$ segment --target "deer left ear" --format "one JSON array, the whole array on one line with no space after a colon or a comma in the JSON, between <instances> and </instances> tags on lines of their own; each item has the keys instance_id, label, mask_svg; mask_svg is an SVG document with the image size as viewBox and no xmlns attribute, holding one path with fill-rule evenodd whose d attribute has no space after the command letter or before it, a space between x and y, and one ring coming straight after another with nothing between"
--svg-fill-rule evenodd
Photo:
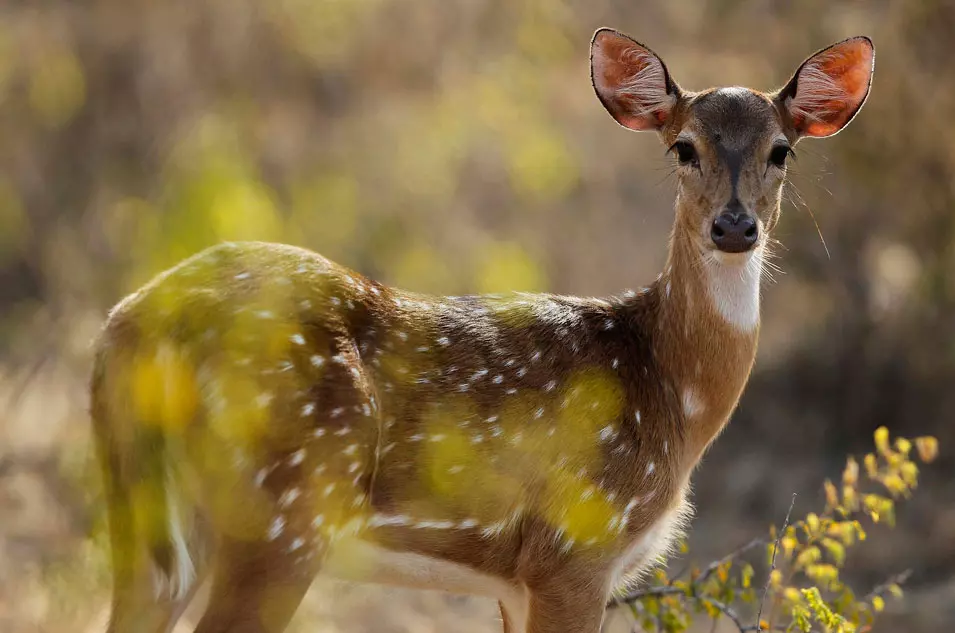
<instances>
[{"instance_id":1,"label":"deer left ear","mask_svg":"<svg viewBox=\"0 0 955 633\"><path fill-rule=\"evenodd\" d=\"M669 121L680 94L678 86L671 78L662 60L650 49L623 34L607 28L600 28L594 35L591 45L591 77L596 94L607 110L620 125L635 131L658 131Z\"/></svg>"},{"instance_id":2,"label":"deer left ear","mask_svg":"<svg viewBox=\"0 0 955 633\"><path fill-rule=\"evenodd\" d=\"M860 36L842 41L818 52L804 61L787 85L774 96L777 102L787 114L797 137L827 137L835 134L845 127L862 107L868 95L874 69L875 52L872 42L868 37Z\"/></svg>"}]
</instances>

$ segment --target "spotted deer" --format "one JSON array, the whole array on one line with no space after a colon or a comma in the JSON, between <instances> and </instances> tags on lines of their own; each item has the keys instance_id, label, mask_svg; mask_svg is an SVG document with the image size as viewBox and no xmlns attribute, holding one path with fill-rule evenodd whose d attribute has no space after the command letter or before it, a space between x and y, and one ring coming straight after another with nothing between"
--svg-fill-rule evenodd
<instances>
[{"instance_id":1,"label":"spotted deer","mask_svg":"<svg viewBox=\"0 0 955 633\"><path fill-rule=\"evenodd\" d=\"M316 575L486 596L498 600L506 632L598 632L608 599L655 563L687 522L689 476L735 409L753 364L759 327L760 280L780 206L788 156L801 138L833 136L853 118L866 100L874 64L874 46L865 36L844 40L807 58L784 87L769 94L735 86L694 92L680 88L656 53L619 32L601 28L591 42L591 80L601 103L623 128L656 131L678 164L675 218L664 272L648 287L601 299L525 293L437 298L388 287L305 249L271 243L227 243L211 248L166 271L114 308L98 342L91 384L91 413L105 477L115 581L109 632L168 631L203 580L211 580L209 600L196 631L282 632Z\"/></svg>"}]
</instances>

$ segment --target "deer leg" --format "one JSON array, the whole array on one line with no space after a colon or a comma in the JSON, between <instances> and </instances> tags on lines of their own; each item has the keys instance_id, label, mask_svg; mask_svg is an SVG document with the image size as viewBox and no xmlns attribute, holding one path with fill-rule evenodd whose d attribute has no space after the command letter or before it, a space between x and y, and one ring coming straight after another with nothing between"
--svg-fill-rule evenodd
<instances>
[{"instance_id":1,"label":"deer leg","mask_svg":"<svg viewBox=\"0 0 955 633\"><path fill-rule=\"evenodd\" d=\"M200 583L196 583L183 595L172 598L164 596L157 597L156 577L144 574L125 582L118 577L113 593L111 612L107 633L166 633L172 629L193 598Z\"/></svg>"},{"instance_id":2,"label":"deer leg","mask_svg":"<svg viewBox=\"0 0 955 633\"><path fill-rule=\"evenodd\" d=\"M504 633L525 633L527 612L526 606L522 604L507 604L503 601L499 601L499 609L501 614Z\"/></svg>"},{"instance_id":3,"label":"deer leg","mask_svg":"<svg viewBox=\"0 0 955 633\"><path fill-rule=\"evenodd\" d=\"M599 633L604 618L607 592L581 583L555 583L547 586L531 589L527 622L527 633Z\"/></svg>"},{"instance_id":4,"label":"deer leg","mask_svg":"<svg viewBox=\"0 0 955 633\"><path fill-rule=\"evenodd\" d=\"M314 545L303 546L293 554L271 542L246 543L231 541L222 546L216 565L208 605L194 632L199 633L282 633L287 627L318 571L318 552Z\"/></svg>"}]
</instances>

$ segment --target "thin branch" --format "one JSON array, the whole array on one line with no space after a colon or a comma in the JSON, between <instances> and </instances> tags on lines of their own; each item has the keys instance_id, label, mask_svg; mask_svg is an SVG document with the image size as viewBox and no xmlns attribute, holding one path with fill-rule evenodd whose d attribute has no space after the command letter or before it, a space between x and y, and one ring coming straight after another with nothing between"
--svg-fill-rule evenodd
<instances>
[{"instance_id":1,"label":"thin branch","mask_svg":"<svg viewBox=\"0 0 955 633\"><path fill-rule=\"evenodd\" d=\"M764 586L757 613L755 628L756 631L761 630L761 620L763 605L769 590L773 573L776 569L776 559L780 540L788 527L790 522L791 513L793 509L797 494L793 492L791 503L786 515L782 528L777 533L774 544L771 562L771 568Z\"/></svg>"},{"instance_id":2,"label":"thin branch","mask_svg":"<svg viewBox=\"0 0 955 633\"><path fill-rule=\"evenodd\" d=\"M735 560L753 548L758 546L767 544L768 540L761 537L757 537L725 556L709 564L693 582L701 584L707 580L710 575L723 564Z\"/></svg>"},{"instance_id":3,"label":"thin branch","mask_svg":"<svg viewBox=\"0 0 955 633\"><path fill-rule=\"evenodd\" d=\"M904 571L889 578L889 579L873 588L863 599L863 602L871 602L873 598L882 596L887 592L892 585L903 585L911 576L914 570L908 569Z\"/></svg>"},{"instance_id":4,"label":"thin branch","mask_svg":"<svg viewBox=\"0 0 955 633\"><path fill-rule=\"evenodd\" d=\"M686 595L685 591L677 587L668 586L657 586L635 591L619 597L612 597L607 606L608 609L635 602L644 598L653 597L660 597L670 595Z\"/></svg>"},{"instance_id":5,"label":"thin branch","mask_svg":"<svg viewBox=\"0 0 955 633\"><path fill-rule=\"evenodd\" d=\"M720 601L711 598L695 597L695 599L705 604L709 604L719 610L724 615L732 621L740 631L744 631L744 626L738 614L728 605Z\"/></svg>"},{"instance_id":6,"label":"thin branch","mask_svg":"<svg viewBox=\"0 0 955 633\"><path fill-rule=\"evenodd\" d=\"M741 619L737 612L728 605L720 601L706 597L692 596L695 601L713 606L723 615L730 619L741 633L747 633L760 631L757 625L748 626L743 624ZM785 631L786 627L773 627L771 631Z\"/></svg>"}]
</instances>

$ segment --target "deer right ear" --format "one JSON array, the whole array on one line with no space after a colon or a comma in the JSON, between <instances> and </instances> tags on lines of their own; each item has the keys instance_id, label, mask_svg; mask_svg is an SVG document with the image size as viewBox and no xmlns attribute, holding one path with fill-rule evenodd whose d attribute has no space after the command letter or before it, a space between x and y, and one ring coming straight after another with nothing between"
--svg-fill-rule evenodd
<instances>
[{"instance_id":1,"label":"deer right ear","mask_svg":"<svg viewBox=\"0 0 955 633\"><path fill-rule=\"evenodd\" d=\"M787 85L774 96L776 100L788 114L792 128L798 137L826 137L836 134L850 122L865 102L871 85L875 57L873 43L868 37L860 36L842 41L818 52L804 61Z\"/></svg>"},{"instance_id":2,"label":"deer right ear","mask_svg":"<svg viewBox=\"0 0 955 633\"><path fill-rule=\"evenodd\" d=\"M593 86L600 101L619 124L632 130L660 130L669 119L679 96L679 88L671 79L663 61L648 48L612 29L603 28L596 31L591 43L591 75Z\"/></svg>"}]
</instances>

